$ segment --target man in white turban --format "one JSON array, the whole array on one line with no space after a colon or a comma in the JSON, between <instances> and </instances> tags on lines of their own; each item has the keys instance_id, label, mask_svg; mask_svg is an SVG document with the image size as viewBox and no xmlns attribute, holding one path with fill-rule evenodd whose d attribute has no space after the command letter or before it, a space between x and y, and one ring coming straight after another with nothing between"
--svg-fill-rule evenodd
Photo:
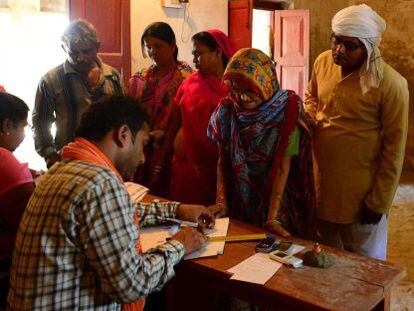
<instances>
[{"instance_id":1,"label":"man in white turban","mask_svg":"<svg viewBox=\"0 0 414 311\"><path fill-rule=\"evenodd\" d=\"M396 190L402 169L408 124L408 109L409 99L407 81L382 59L378 46L386 26L385 21L366 4L348 7L338 12L332 20L331 50L324 52L316 59L305 99L305 109L308 117L314 124L314 149L318 170L319 196L317 213L322 241L326 244L380 259L386 259L387 231L387 215Z\"/></svg>"}]
</instances>

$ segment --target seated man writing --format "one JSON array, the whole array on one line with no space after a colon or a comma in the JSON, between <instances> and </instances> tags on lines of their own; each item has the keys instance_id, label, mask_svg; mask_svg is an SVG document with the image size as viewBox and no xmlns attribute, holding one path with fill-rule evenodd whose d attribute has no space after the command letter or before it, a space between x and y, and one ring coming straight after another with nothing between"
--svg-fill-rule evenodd
<instances>
[{"instance_id":1,"label":"seated man writing","mask_svg":"<svg viewBox=\"0 0 414 311\"><path fill-rule=\"evenodd\" d=\"M23 215L15 245L8 302L10 309L17 310L29 309L34 310L52 309L57 310L69 309L84 310L96 309L119 310L122 303L134 302L134 310L142 310L144 303L143 298L152 292L161 288L174 274L173 268L184 255L199 249L206 240L201 233L191 228L185 228L164 244L144 254L140 251L139 226L154 225L169 217L199 222L201 226L214 226L214 218L205 207L197 205L186 205L175 202L158 202L132 204L131 199L123 183L135 172L137 166L145 161L143 149L149 139L145 113L136 101L127 97L114 96L91 106L84 115L76 134L76 140L65 147L62 152L63 161L55 165L36 188Z\"/></svg>"}]
</instances>

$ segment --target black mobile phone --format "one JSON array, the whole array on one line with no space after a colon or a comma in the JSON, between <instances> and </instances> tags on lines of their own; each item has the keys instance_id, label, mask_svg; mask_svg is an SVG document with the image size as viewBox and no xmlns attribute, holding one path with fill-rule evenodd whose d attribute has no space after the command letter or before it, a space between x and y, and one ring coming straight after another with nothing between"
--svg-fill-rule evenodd
<instances>
[{"instance_id":1,"label":"black mobile phone","mask_svg":"<svg viewBox=\"0 0 414 311\"><path fill-rule=\"evenodd\" d=\"M255 252L268 253L272 251L275 250L280 243L280 241L276 240L275 237L268 237L261 240L260 241L256 246L255 250L257 251Z\"/></svg>"}]
</instances>

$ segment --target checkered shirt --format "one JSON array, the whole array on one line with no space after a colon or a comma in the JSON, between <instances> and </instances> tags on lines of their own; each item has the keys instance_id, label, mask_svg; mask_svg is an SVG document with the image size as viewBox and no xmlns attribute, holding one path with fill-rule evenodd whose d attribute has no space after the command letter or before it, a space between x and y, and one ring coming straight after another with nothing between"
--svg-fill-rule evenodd
<instances>
[{"instance_id":1,"label":"checkered shirt","mask_svg":"<svg viewBox=\"0 0 414 311\"><path fill-rule=\"evenodd\" d=\"M8 305L13 310L121 310L121 304L137 300L162 287L174 274L173 266L179 262L184 254L184 247L179 241L170 241L140 256L135 249L139 234L133 216L136 207L142 226L157 224L167 217L175 217L178 203L164 203L157 201L150 203L133 205L127 191L116 175L108 168L76 160L59 162L48 172L46 177L36 188L23 215L16 241L13 257Z\"/></svg>"}]
</instances>

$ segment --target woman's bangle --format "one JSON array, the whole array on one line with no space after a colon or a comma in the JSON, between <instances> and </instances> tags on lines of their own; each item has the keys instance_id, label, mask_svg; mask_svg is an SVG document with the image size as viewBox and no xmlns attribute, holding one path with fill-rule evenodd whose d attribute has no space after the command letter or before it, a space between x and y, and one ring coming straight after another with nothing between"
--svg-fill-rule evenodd
<instances>
[{"instance_id":1,"label":"woman's bangle","mask_svg":"<svg viewBox=\"0 0 414 311\"><path fill-rule=\"evenodd\" d=\"M265 223L266 225L275 223L276 224L281 226L281 222L275 219L267 219Z\"/></svg>"},{"instance_id":2,"label":"woman's bangle","mask_svg":"<svg viewBox=\"0 0 414 311\"><path fill-rule=\"evenodd\" d=\"M155 165L153 168L153 172L158 174L162 171L163 167L159 165Z\"/></svg>"}]
</instances>

